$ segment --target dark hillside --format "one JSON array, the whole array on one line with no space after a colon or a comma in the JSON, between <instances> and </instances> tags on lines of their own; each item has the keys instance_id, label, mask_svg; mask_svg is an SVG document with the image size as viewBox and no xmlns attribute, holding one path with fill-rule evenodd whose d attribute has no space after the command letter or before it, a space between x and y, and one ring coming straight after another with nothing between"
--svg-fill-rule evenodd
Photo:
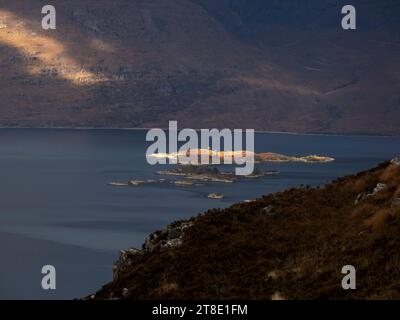
<instances>
[{"instance_id":1,"label":"dark hillside","mask_svg":"<svg viewBox=\"0 0 400 320\"><path fill-rule=\"evenodd\" d=\"M94 296L98 299L120 298L129 299L323 299L400 299L400 158L366 172L341 178L322 188L299 188L267 196L250 203L242 203L223 210L211 210L189 221L177 222L149 236L142 250L133 249L123 252L115 267L115 278L113 282L105 286ZM341 286L342 275L341 270L344 265L354 265L357 271L357 290L344 291Z\"/></svg>"}]
</instances>

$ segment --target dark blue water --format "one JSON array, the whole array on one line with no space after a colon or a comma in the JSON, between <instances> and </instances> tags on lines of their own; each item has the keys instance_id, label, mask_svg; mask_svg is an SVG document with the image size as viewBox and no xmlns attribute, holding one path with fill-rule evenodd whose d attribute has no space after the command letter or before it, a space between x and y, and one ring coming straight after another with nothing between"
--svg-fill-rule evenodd
<instances>
[{"instance_id":1,"label":"dark blue water","mask_svg":"<svg viewBox=\"0 0 400 320\"><path fill-rule=\"evenodd\" d=\"M0 250L1 254L0 275L0 298L37 299L66 299L84 296L95 291L110 280L112 275L112 263L117 257L119 250L133 246L140 247L145 237L151 232L175 220L189 217L213 207L225 207L233 203L302 184L314 185L323 184L337 177L370 168L400 153L400 137L371 137L270 134L256 134L256 152L267 151L293 155L305 155L316 154L336 157L335 163L321 164L263 164L261 168L281 171L279 175L269 176L259 180L251 180L231 185L213 184L202 187L179 188L160 185L124 188L106 186L109 181L126 181L133 178L154 178L154 172L160 168L148 166L145 156L147 145L144 131L94 130L58 130L2 129L0 133ZM57 268L57 290L49 292L41 289L41 267L49 263ZM219 192L226 195L226 199L219 201L207 199L206 195L211 192Z\"/></svg>"}]
</instances>

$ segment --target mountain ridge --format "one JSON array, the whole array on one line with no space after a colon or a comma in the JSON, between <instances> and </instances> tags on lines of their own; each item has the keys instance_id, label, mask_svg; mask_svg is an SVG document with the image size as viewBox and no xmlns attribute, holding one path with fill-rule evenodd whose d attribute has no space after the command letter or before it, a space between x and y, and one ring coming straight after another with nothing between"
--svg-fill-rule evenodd
<instances>
[{"instance_id":1,"label":"mountain ridge","mask_svg":"<svg viewBox=\"0 0 400 320\"><path fill-rule=\"evenodd\" d=\"M177 120L183 127L200 128L253 128L259 131L268 131L328 133L400 134L399 58L400 44L397 20L391 19L400 9L393 1L355 1L359 14L359 30L351 32L340 30L340 1L307 1L307 5L274 1L210 1L206 0L140 1L119 0L111 4L107 1L53 1L57 10L58 26L56 31L45 31L40 28L40 11L43 1L35 0L28 3L1 1L0 2L0 22L7 23L7 28L0 30L0 60L1 82L6 85L1 88L0 127L165 127L169 120Z\"/></svg>"}]
</instances>

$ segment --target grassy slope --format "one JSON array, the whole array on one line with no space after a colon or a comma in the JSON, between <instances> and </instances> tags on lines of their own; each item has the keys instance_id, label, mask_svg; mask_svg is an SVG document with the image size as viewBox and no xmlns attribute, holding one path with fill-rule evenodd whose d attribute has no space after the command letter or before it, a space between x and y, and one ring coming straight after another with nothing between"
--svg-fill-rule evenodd
<instances>
[{"instance_id":1,"label":"grassy slope","mask_svg":"<svg viewBox=\"0 0 400 320\"><path fill-rule=\"evenodd\" d=\"M103 287L95 296L100 299L109 298L111 293L117 298L125 287L129 289L129 299L230 299L234 298L265 299L275 298L300 299L328 298L332 299L353 298L400 298L400 232L400 206L391 208L392 199L400 196L400 167L385 163L370 171L339 179L320 189L291 189L284 192L266 196L252 203L238 204L223 210L212 210L193 219L194 225L186 231L182 245L172 249L163 249L144 255L118 280ZM349 292L341 289L341 267L350 264L357 268L357 290ZM359 193L372 190L378 182L388 183L388 189L355 205L354 201ZM261 209L272 204L272 213L267 214Z\"/></svg>"}]
</instances>

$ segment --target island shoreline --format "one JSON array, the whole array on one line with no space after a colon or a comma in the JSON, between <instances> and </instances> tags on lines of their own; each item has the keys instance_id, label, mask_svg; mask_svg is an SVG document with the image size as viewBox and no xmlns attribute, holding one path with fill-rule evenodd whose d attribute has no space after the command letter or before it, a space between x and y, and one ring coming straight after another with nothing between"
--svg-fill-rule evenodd
<instances>
[{"instance_id":1,"label":"island shoreline","mask_svg":"<svg viewBox=\"0 0 400 320\"><path fill-rule=\"evenodd\" d=\"M291 135L295 136L299 135L310 136L317 136L348 137L390 138L400 137L400 134L380 134L358 133L348 133L350 134L343 133L329 132L325 133L311 132L303 132L281 131L255 130L255 134L270 134ZM122 128L116 127L62 127L1 127L0 125L0 130L19 130L17 129L26 130L61 130L68 130L72 131L77 130L86 131L99 131L103 130L112 131L147 131L155 128L150 127L149 128L143 127L138 128L120 127ZM168 130L168 127L154 127L164 130ZM196 132L202 129L194 129Z\"/></svg>"}]
</instances>

